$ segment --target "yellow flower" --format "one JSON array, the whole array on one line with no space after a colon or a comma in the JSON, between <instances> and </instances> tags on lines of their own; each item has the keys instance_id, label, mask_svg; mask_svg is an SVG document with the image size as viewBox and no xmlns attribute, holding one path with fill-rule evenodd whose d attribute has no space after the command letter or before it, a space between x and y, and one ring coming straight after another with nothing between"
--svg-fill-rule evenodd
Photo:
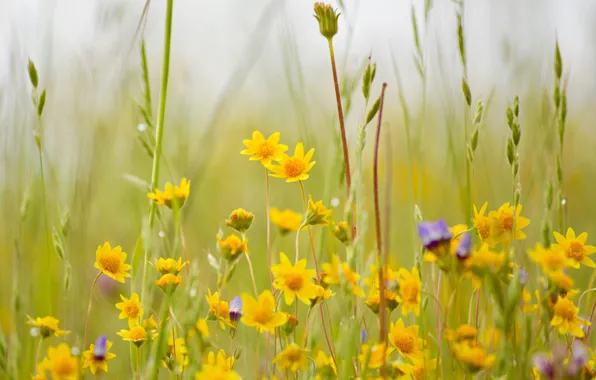
<instances>
[{"instance_id":1,"label":"yellow flower","mask_svg":"<svg viewBox=\"0 0 596 380\"><path fill-rule=\"evenodd\" d=\"M312 299L311 300L311 307L315 305L321 300L327 300L336 294L332 291L333 290L323 288L322 286L314 284L314 288L315 286L316 297Z\"/></svg>"},{"instance_id":2,"label":"yellow flower","mask_svg":"<svg viewBox=\"0 0 596 380\"><path fill-rule=\"evenodd\" d=\"M179 186L172 185L171 183L166 183L165 188L163 192L157 189L147 195L148 198L154 201L159 205L164 205L172 209L174 198L176 201L178 209L182 207L189 196L190 190L190 181L183 177Z\"/></svg>"},{"instance_id":3,"label":"yellow flower","mask_svg":"<svg viewBox=\"0 0 596 380\"><path fill-rule=\"evenodd\" d=\"M471 345L467 343L460 343L452 345L452 348L455 358L467 367L470 372L476 372L480 370L492 368L496 361L496 356L491 354L490 356L483 348L478 345Z\"/></svg>"},{"instance_id":4,"label":"yellow flower","mask_svg":"<svg viewBox=\"0 0 596 380\"><path fill-rule=\"evenodd\" d=\"M122 302L118 303L115 305L121 312L118 319L124 319L128 318L128 322L129 328L139 324L139 320L143 315L143 310L138 293L133 293L130 299L125 298L123 295L120 295Z\"/></svg>"},{"instance_id":5,"label":"yellow flower","mask_svg":"<svg viewBox=\"0 0 596 380\"><path fill-rule=\"evenodd\" d=\"M567 257L571 259L571 266L574 268L579 268L581 263L582 264L591 268L596 268L596 263L591 259L588 256L596 252L596 247L585 244L589 235L585 232L584 232L577 236L572 228L568 228L566 236L564 236L558 232L553 232L555 238L558 244L553 244L552 249L560 249L564 251Z\"/></svg>"},{"instance_id":6,"label":"yellow flower","mask_svg":"<svg viewBox=\"0 0 596 380\"><path fill-rule=\"evenodd\" d=\"M227 372L232 371L235 364L235 360L234 356L227 357L225 351L222 349L220 349L216 356L214 352L210 351L207 358L207 362L209 365L217 367Z\"/></svg>"},{"instance_id":7,"label":"yellow flower","mask_svg":"<svg viewBox=\"0 0 596 380\"><path fill-rule=\"evenodd\" d=\"M155 268L163 275L170 273L175 275L179 274L184 267L190 263L189 261L182 261L182 257L177 260L170 258L165 259L160 257L156 263Z\"/></svg>"},{"instance_id":8,"label":"yellow flower","mask_svg":"<svg viewBox=\"0 0 596 380\"><path fill-rule=\"evenodd\" d=\"M303 219L302 215L286 208L283 212L276 208L272 208L270 211L271 222L276 225L279 229L282 236L290 232L298 231L302 223Z\"/></svg>"},{"instance_id":9,"label":"yellow flower","mask_svg":"<svg viewBox=\"0 0 596 380\"><path fill-rule=\"evenodd\" d=\"M197 330L201 335L203 339L208 338L210 333L209 332L208 324L204 318L199 318L195 326Z\"/></svg>"},{"instance_id":10,"label":"yellow flower","mask_svg":"<svg viewBox=\"0 0 596 380\"><path fill-rule=\"evenodd\" d=\"M288 150L288 146L279 143L280 137L280 133L276 132L270 135L266 140L260 131L257 130L252 133L252 140L245 139L243 142L247 149L241 151L241 154L251 156L248 160L260 161L263 166L268 167L270 166L272 161L281 161L286 151Z\"/></svg>"},{"instance_id":11,"label":"yellow flower","mask_svg":"<svg viewBox=\"0 0 596 380\"><path fill-rule=\"evenodd\" d=\"M223 257L228 260L232 261L237 259L241 254L245 253L249 254L248 245L248 240L244 239L244 240L236 235L232 234L223 239L219 235L217 236L218 246Z\"/></svg>"},{"instance_id":12,"label":"yellow flower","mask_svg":"<svg viewBox=\"0 0 596 380\"><path fill-rule=\"evenodd\" d=\"M119 333L118 331L117 335L121 336L125 341L129 341L133 343L138 346L141 346L147 339L147 333L144 327L138 325L133 327L128 330L121 329Z\"/></svg>"},{"instance_id":13,"label":"yellow flower","mask_svg":"<svg viewBox=\"0 0 596 380\"><path fill-rule=\"evenodd\" d=\"M522 291L522 311L525 313L530 313L538 309L538 305L536 304L531 304L532 297L530 292L525 288Z\"/></svg>"},{"instance_id":14,"label":"yellow flower","mask_svg":"<svg viewBox=\"0 0 596 380\"><path fill-rule=\"evenodd\" d=\"M329 217L331 216L332 210L327 209L323 204L322 200L314 202L311 196L309 196L308 210L306 217L306 225L329 225L330 223Z\"/></svg>"},{"instance_id":15,"label":"yellow flower","mask_svg":"<svg viewBox=\"0 0 596 380\"><path fill-rule=\"evenodd\" d=\"M392 347L386 347L385 343L381 344L376 344L371 347L369 344L361 344L361 352L358 357L362 367L366 367L370 369L374 369L379 368L388 360L394 350Z\"/></svg>"},{"instance_id":16,"label":"yellow flower","mask_svg":"<svg viewBox=\"0 0 596 380\"><path fill-rule=\"evenodd\" d=\"M58 328L59 320L55 318L50 316L42 317L43 318L38 317L34 319L27 315L28 320L27 323L30 326L36 327L39 331L41 337L46 338L53 336L62 336L70 333L70 331L62 330Z\"/></svg>"},{"instance_id":17,"label":"yellow flower","mask_svg":"<svg viewBox=\"0 0 596 380\"><path fill-rule=\"evenodd\" d=\"M331 230L334 236L341 242L346 245L349 245L351 242L350 231L350 227L347 222L348 221L341 221L336 224L334 224L331 228Z\"/></svg>"},{"instance_id":18,"label":"yellow flower","mask_svg":"<svg viewBox=\"0 0 596 380\"><path fill-rule=\"evenodd\" d=\"M176 275L169 273L160 277L160 279L156 281L156 285L160 287L164 292L169 292L167 293L174 291L178 285L182 284L182 278L180 275Z\"/></svg>"},{"instance_id":19,"label":"yellow flower","mask_svg":"<svg viewBox=\"0 0 596 380\"><path fill-rule=\"evenodd\" d=\"M397 379L410 380L421 380L425 379L430 378L430 372L436 369L437 359L430 359L428 351L425 352L426 359L415 362L413 363L415 364L394 362L393 361L392 366L398 373Z\"/></svg>"},{"instance_id":20,"label":"yellow flower","mask_svg":"<svg viewBox=\"0 0 596 380\"><path fill-rule=\"evenodd\" d=\"M152 315L147 319L144 320L142 326L147 330L156 330L158 326L154 318L154 314L150 314Z\"/></svg>"},{"instance_id":21,"label":"yellow flower","mask_svg":"<svg viewBox=\"0 0 596 380\"><path fill-rule=\"evenodd\" d=\"M490 238L488 242L491 247L493 247L499 243L503 246L508 246L512 239L517 240L524 240L526 236L522 229L528 226L531 223L529 219L521 216L522 209L522 205L518 205L516 209L507 202L501 206L498 210L489 212L488 217L488 221L490 229ZM513 226L515 222L515 231L513 231Z\"/></svg>"},{"instance_id":22,"label":"yellow flower","mask_svg":"<svg viewBox=\"0 0 596 380\"><path fill-rule=\"evenodd\" d=\"M559 296L553 308L554 315L551 321L551 326L558 328L560 334L566 335L565 334L569 333L578 338L584 338L584 332L581 326L589 326L590 322L582 319L578 317L578 309L574 304L574 303L565 297Z\"/></svg>"},{"instance_id":23,"label":"yellow flower","mask_svg":"<svg viewBox=\"0 0 596 380\"><path fill-rule=\"evenodd\" d=\"M293 372L297 372L299 370L305 371L308 367L306 351L302 348L294 343L288 345L285 349L276 356L272 363L278 363L280 370L288 369Z\"/></svg>"},{"instance_id":24,"label":"yellow flower","mask_svg":"<svg viewBox=\"0 0 596 380\"><path fill-rule=\"evenodd\" d=\"M423 360L423 344L422 339L418 337L418 333L419 327L416 325L405 327L403 320L401 318L394 324L392 323L388 337L390 342L397 350L401 355L413 362Z\"/></svg>"},{"instance_id":25,"label":"yellow flower","mask_svg":"<svg viewBox=\"0 0 596 380\"><path fill-rule=\"evenodd\" d=\"M168 345L167 349L165 353L165 358L162 362L162 365L172 371L179 374L182 373L189 364L188 350L186 346L183 338L175 338L173 331L168 338Z\"/></svg>"},{"instance_id":26,"label":"yellow flower","mask_svg":"<svg viewBox=\"0 0 596 380\"><path fill-rule=\"evenodd\" d=\"M560 249L556 249L546 248L541 245L537 243L534 250L529 251L529 255L531 259L542 267L542 269L546 274L559 271L568 267L572 266L572 260L568 258L564 252Z\"/></svg>"},{"instance_id":27,"label":"yellow flower","mask_svg":"<svg viewBox=\"0 0 596 380\"><path fill-rule=\"evenodd\" d=\"M40 374L49 372L52 380L74 380L79 378L79 367L77 358L71 354L71 350L68 344L62 343L55 347L49 347L47 356L38 367L38 371Z\"/></svg>"},{"instance_id":28,"label":"yellow flower","mask_svg":"<svg viewBox=\"0 0 596 380\"><path fill-rule=\"evenodd\" d=\"M272 177L282 178L286 178L286 182L292 182L307 180L309 177L308 173L315 163L315 161L310 162L314 153L314 148L311 148L305 156L304 151L304 147L301 141L295 146L294 155L291 157L286 154L279 160L279 165L272 165L268 168L273 172Z\"/></svg>"},{"instance_id":29,"label":"yellow flower","mask_svg":"<svg viewBox=\"0 0 596 380\"><path fill-rule=\"evenodd\" d=\"M337 368L335 363L332 357L326 355L324 351L318 349L315 359L315 365L317 369L318 374L317 375L317 379L328 378L332 378L337 376Z\"/></svg>"},{"instance_id":30,"label":"yellow flower","mask_svg":"<svg viewBox=\"0 0 596 380\"><path fill-rule=\"evenodd\" d=\"M242 233L250 228L254 219L254 213L248 212L242 208L238 208L231 213L226 221L226 226L234 229Z\"/></svg>"},{"instance_id":31,"label":"yellow flower","mask_svg":"<svg viewBox=\"0 0 596 380\"><path fill-rule=\"evenodd\" d=\"M341 261L338 255L334 254L333 253L331 263L324 262L321 267L322 269L321 276L325 284L330 285L340 285L340 275Z\"/></svg>"},{"instance_id":32,"label":"yellow flower","mask_svg":"<svg viewBox=\"0 0 596 380\"><path fill-rule=\"evenodd\" d=\"M353 295L360 297L366 297L364 292L358 285L358 281L360 280L361 276L350 268L347 262L342 263L342 272L347 283L349 288L350 288Z\"/></svg>"},{"instance_id":33,"label":"yellow flower","mask_svg":"<svg viewBox=\"0 0 596 380\"><path fill-rule=\"evenodd\" d=\"M573 285L573 279L567 275L564 270L559 270L557 271L546 273L552 284L553 284L557 287L560 292L565 293L572 291Z\"/></svg>"},{"instance_id":34,"label":"yellow flower","mask_svg":"<svg viewBox=\"0 0 596 380\"><path fill-rule=\"evenodd\" d=\"M486 211L488 206L486 201L481 208L479 212L474 204L474 224L479 235L480 240L484 242L489 240L490 234L490 230L488 217L484 215Z\"/></svg>"},{"instance_id":35,"label":"yellow flower","mask_svg":"<svg viewBox=\"0 0 596 380\"><path fill-rule=\"evenodd\" d=\"M420 311L421 293L421 283L419 273L417 268L414 266L411 273L404 268L400 268L399 273L400 294L402 315L405 316L410 312L414 312L417 317Z\"/></svg>"},{"instance_id":36,"label":"yellow flower","mask_svg":"<svg viewBox=\"0 0 596 380\"><path fill-rule=\"evenodd\" d=\"M225 330L225 324L231 325L231 322L229 318L230 307L228 302L220 300L218 291L213 294L208 288L208 294L206 297L207 302L209 306L209 319L219 319L221 328Z\"/></svg>"},{"instance_id":37,"label":"yellow flower","mask_svg":"<svg viewBox=\"0 0 596 380\"><path fill-rule=\"evenodd\" d=\"M292 305L296 298L309 306L311 302L310 299L317 297L315 285L312 281L316 274L316 270L306 269L307 259L300 259L293 267L285 253L280 252L280 264L273 265L271 270L275 278L273 285L276 289L282 290L284 294L284 298L287 305Z\"/></svg>"},{"instance_id":38,"label":"yellow flower","mask_svg":"<svg viewBox=\"0 0 596 380\"><path fill-rule=\"evenodd\" d=\"M240 376L234 371L226 371L218 367L207 364L204 364L200 372L196 373L195 380L241 380Z\"/></svg>"},{"instance_id":39,"label":"yellow flower","mask_svg":"<svg viewBox=\"0 0 596 380\"><path fill-rule=\"evenodd\" d=\"M96 260L94 266L104 274L124 284L126 277L130 277L130 273L127 272L133 267L125 263L127 255L120 246L113 247L106 241L103 246L98 246L96 253Z\"/></svg>"},{"instance_id":40,"label":"yellow flower","mask_svg":"<svg viewBox=\"0 0 596 380\"><path fill-rule=\"evenodd\" d=\"M108 372L108 368L107 361L112 359L117 356L113 353L109 352L112 346L112 342L106 339L105 344L105 352L96 352L96 345L91 343L89 350L82 352L83 362L83 368L89 368L92 374L95 375L102 372Z\"/></svg>"},{"instance_id":41,"label":"yellow flower","mask_svg":"<svg viewBox=\"0 0 596 380\"><path fill-rule=\"evenodd\" d=\"M460 343L465 342L471 344L475 342L477 338L477 329L473 326L465 324L458 327L455 331L447 330L446 335L447 340L451 343Z\"/></svg>"},{"instance_id":42,"label":"yellow flower","mask_svg":"<svg viewBox=\"0 0 596 380\"><path fill-rule=\"evenodd\" d=\"M285 324L288 319L288 317L286 313L274 311L276 303L273 296L269 290L265 290L259 295L257 299L245 293L242 295L243 311L243 315L241 321L246 325L250 327L255 327L260 332L273 332L275 328Z\"/></svg>"},{"instance_id":43,"label":"yellow flower","mask_svg":"<svg viewBox=\"0 0 596 380\"><path fill-rule=\"evenodd\" d=\"M488 243L483 243L481 248L475 251L469 258L464 261L464 267L467 269L477 268L480 269L486 269L488 268L497 271L501 268L505 260L505 255L503 252L499 253L494 252L490 249Z\"/></svg>"}]
</instances>

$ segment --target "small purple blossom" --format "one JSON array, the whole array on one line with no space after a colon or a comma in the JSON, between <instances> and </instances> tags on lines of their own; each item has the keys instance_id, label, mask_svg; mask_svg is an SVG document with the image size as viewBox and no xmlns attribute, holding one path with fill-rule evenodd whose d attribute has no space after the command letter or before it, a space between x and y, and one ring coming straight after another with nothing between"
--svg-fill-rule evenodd
<instances>
[{"instance_id":1,"label":"small purple blossom","mask_svg":"<svg viewBox=\"0 0 596 380\"><path fill-rule=\"evenodd\" d=\"M525 269L521 268L520 269L520 283L523 285L525 285L527 280L527 271Z\"/></svg>"},{"instance_id":2,"label":"small purple blossom","mask_svg":"<svg viewBox=\"0 0 596 380\"><path fill-rule=\"evenodd\" d=\"M98 361L105 360L105 359L107 352L107 338L104 336L100 336L95 342L94 348L93 351L93 356L95 360L100 360Z\"/></svg>"},{"instance_id":3,"label":"small purple blossom","mask_svg":"<svg viewBox=\"0 0 596 380\"><path fill-rule=\"evenodd\" d=\"M432 251L434 249L438 246L442 244L450 242L452 235L446 222L442 219L434 222L423 222L419 223L417 227L419 236L425 249Z\"/></svg>"},{"instance_id":4,"label":"small purple blossom","mask_svg":"<svg viewBox=\"0 0 596 380\"><path fill-rule=\"evenodd\" d=\"M569 376L574 376L578 374L582 370L586 364L588 360L588 351L584 343L578 340L574 340L571 349L571 357L568 364L567 371Z\"/></svg>"},{"instance_id":5,"label":"small purple blossom","mask_svg":"<svg viewBox=\"0 0 596 380\"><path fill-rule=\"evenodd\" d=\"M230 302L230 306L229 317L232 322L238 322L242 316L243 307L241 297L237 296Z\"/></svg>"},{"instance_id":6,"label":"small purple blossom","mask_svg":"<svg viewBox=\"0 0 596 380\"><path fill-rule=\"evenodd\" d=\"M553 361L549 357L542 353L534 355L533 360L534 367L537 369L540 374L544 376L548 379L554 379L556 370Z\"/></svg>"},{"instance_id":7,"label":"small purple blossom","mask_svg":"<svg viewBox=\"0 0 596 380\"><path fill-rule=\"evenodd\" d=\"M366 343L366 342L368 338L368 334L366 330L367 329L362 328L360 332L361 343L363 344Z\"/></svg>"},{"instance_id":8,"label":"small purple blossom","mask_svg":"<svg viewBox=\"0 0 596 380\"><path fill-rule=\"evenodd\" d=\"M470 256L472 249L472 239L470 234L466 231L467 232L464 232L459 241L459 243L456 249L456 255L458 259L463 260L464 260Z\"/></svg>"}]
</instances>

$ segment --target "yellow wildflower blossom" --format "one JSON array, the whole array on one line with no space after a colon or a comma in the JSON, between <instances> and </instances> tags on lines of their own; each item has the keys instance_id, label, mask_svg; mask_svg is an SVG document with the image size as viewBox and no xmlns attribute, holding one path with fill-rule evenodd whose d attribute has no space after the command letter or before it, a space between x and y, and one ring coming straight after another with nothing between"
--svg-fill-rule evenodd
<instances>
[{"instance_id":1,"label":"yellow wildflower blossom","mask_svg":"<svg viewBox=\"0 0 596 380\"><path fill-rule=\"evenodd\" d=\"M141 346L147 339L147 333L144 327L139 325L131 327L130 330L126 330L122 329L116 334L120 336L126 341L129 341L133 343L138 346Z\"/></svg>"},{"instance_id":2,"label":"yellow wildflower blossom","mask_svg":"<svg viewBox=\"0 0 596 380\"><path fill-rule=\"evenodd\" d=\"M459 343L453 345L452 348L455 358L463 364L464 364L469 371L473 373L485 369L491 368L496 363L496 355L488 354L480 345L471 345L467 343Z\"/></svg>"},{"instance_id":3,"label":"yellow wildflower blossom","mask_svg":"<svg viewBox=\"0 0 596 380\"><path fill-rule=\"evenodd\" d=\"M159 258L154 267L163 275L170 273L176 275L180 273L184 267L190 263L189 261L182 261L182 257L177 260L170 258L165 259L163 258Z\"/></svg>"},{"instance_id":4,"label":"yellow wildflower blossom","mask_svg":"<svg viewBox=\"0 0 596 380\"><path fill-rule=\"evenodd\" d=\"M62 343L55 347L49 347L47 356L39 366L38 371L40 373L49 373L52 380L74 380L79 378L79 366L77 358L71 354L71 349L68 344Z\"/></svg>"},{"instance_id":5,"label":"yellow wildflower blossom","mask_svg":"<svg viewBox=\"0 0 596 380\"><path fill-rule=\"evenodd\" d=\"M287 257L282 251L280 254L280 264L273 265L271 270L275 278L273 284L274 288L278 289L283 291L285 301L287 305L292 305L296 298L309 306L311 302L310 299L317 297L315 285L312 281L317 273L314 269L306 269L307 259L301 259L293 266Z\"/></svg>"},{"instance_id":6,"label":"yellow wildflower blossom","mask_svg":"<svg viewBox=\"0 0 596 380\"><path fill-rule=\"evenodd\" d=\"M96 344L91 344L89 350L87 350L82 353L83 361L83 368L89 368L92 374L95 375L102 372L108 372L108 368L107 361L112 359L116 357L115 353L109 352L112 346L112 342L108 340L105 340L105 337L101 337L98 341L99 343L103 339L106 347L97 347Z\"/></svg>"},{"instance_id":7,"label":"yellow wildflower blossom","mask_svg":"<svg viewBox=\"0 0 596 380\"><path fill-rule=\"evenodd\" d=\"M305 371L308 366L306 350L302 348L294 343L287 346L284 350L277 355L273 361L273 363L277 363L281 370L287 369L293 372L297 372L299 370Z\"/></svg>"},{"instance_id":8,"label":"yellow wildflower blossom","mask_svg":"<svg viewBox=\"0 0 596 380\"><path fill-rule=\"evenodd\" d=\"M368 361L367 367L370 369L375 369L379 368L386 363L389 358L394 350L392 347L387 347L385 343L381 344L376 344L372 345L372 347L368 344L361 344L361 352L358 357L358 359L363 367L365 367Z\"/></svg>"},{"instance_id":9,"label":"yellow wildflower blossom","mask_svg":"<svg viewBox=\"0 0 596 380\"><path fill-rule=\"evenodd\" d=\"M456 331L447 330L446 335L447 340L451 343L461 343L466 342L470 344L475 342L477 338L478 333L476 327L466 324L457 327Z\"/></svg>"},{"instance_id":10,"label":"yellow wildflower blossom","mask_svg":"<svg viewBox=\"0 0 596 380\"><path fill-rule=\"evenodd\" d=\"M96 253L96 260L94 266L104 274L124 284L126 277L130 277L130 273L127 272L133 267L125 263L127 255L120 246L112 248L109 242L105 242L103 246L98 246Z\"/></svg>"},{"instance_id":11,"label":"yellow wildflower blossom","mask_svg":"<svg viewBox=\"0 0 596 380\"><path fill-rule=\"evenodd\" d=\"M423 344L422 339L418 337L419 327L416 325L405 327L403 320L400 318L395 324L391 323L390 331L388 335L389 342L393 345L400 354L413 362L423 360Z\"/></svg>"},{"instance_id":12,"label":"yellow wildflower blossom","mask_svg":"<svg viewBox=\"0 0 596 380\"><path fill-rule=\"evenodd\" d=\"M119 317L119 319L128 319L129 329L135 325L139 324L139 320L143 315L143 310L138 293L133 293L130 299L128 299L122 295L120 295L122 302L120 302L115 305L117 309L121 310Z\"/></svg>"},{"instance_id":13,"label":"yellow wildflower blossom","mask_svg":"<svg viewBox=\"0 0 596 380\"><path fill-rule=\"evenodd\" d=\"M235 234L231 234L224 239L221 239L220 235L217 236L218 246L223 257L228 260L233 261L237 259L241 254L245 253L249 254L248 245L247 247L248 241L247 239L242 239Z\"/></svg>"},{"instance_id":14,"label":"yellow wildflower blossom","mask_svg":"<svg viewBox=\"0 0 596 380\"><path fill-rule=\"evenodd\" d=\"M227 372L232 371L235 364L235 360L234 356L227 357L225 352L222 348L217 352L217 356L214 352L210 351L207 357L207 361L208 365L214 366L219 368Z\"/></svg>"},{"instance_id":15,"label":"yellow wildflower blossom","mask_svg":"<svg viewBox=\"0 0 596 380\"><path fill-rule=\"evenodd\" d=\"M260 332L273 332L275 328L285 324L288 319L287 313L273 311L275 310L275 300L272 294L269 290L265 290L259 295L257 299L245 293L242 295L243 311L243 315L241 321L246 325L250 327L255 327Z\"/></svg>"},{"instance_id":16,"label":"yellow wildflower blossom","mask_svg":"<svg viewBox=\"0 0 596 380\"><path fill-rule=\"evenodd\" d=\"M590 258L588 256L596 252L596 247L585 244L589 235L585 232L584 232L577 236L572 228L568 228L565 236L555 231L553 234L558 244L552 244L552 250L560 249L564 251L566 255L571 261L570 265L574 268L579 268L581 264L591 268L596 268L596 263Z\"/></svg>"},{"instance_id":17,"label":"yellow wildflower blossom","mask_svg":"<svg viewBox=\"0 0 596 380\"><path fill-rule=\"evenodd\" d=\"M204 364L200 372L196 373L195 380L241 380L240 376L234 371L226 371L216 366L213 366L208 364Z\"/></svg>"},{"instance_id":18,"label":"yellow wildflower blossom","mask_svg":"<svg viewBox=\"0 0 596 380\"><path fill-rule=\"evenodd\" d=\"M578 317L578 309L571 300L565 297L559 296L553 308L554 315L551 321L551 326L558 328L559 333L564 335L569 333L578 338L584 338L584 332L581 326L589 326L590 322L582 319Z\"/></svg>"},{"instance_id":19,"label":"yellow wildflower blossom","mask_svg":"<svg viewBox=\"0 0 596 380\"><path fill-rule=\"evenodd\" d=\"M521 216L522 209L522 205L518 205L515 209L507 202L501 206L498 210L489 212L488 217L488 221L490 229L490 235L488 243L492 247L499 243L504 247L508 246L512 240L524 240L526 236L522 229L528 226L530 223L530 219ZM513 229L515 223L515 232Z\"/></svg>"},{"instance_id":20,"label":"yellow wildflower blossom","mask_svg":"<svg viewBox=\"0 0 596 380\"><path fill-rule=\"evenodd\" d=\"M289 209L282 211L276 208L272 208L270 211L271 222L278 227L281 235L285 235L290 232L294 232L298 230L302 224L303 218L302 214L293 211Z\"/></svg>"},{"instance_id":21,"label":"yellow wildflower blossom","mask_svg":"<svg viewBox=\"0 0 596 380\"><path fill-rule=\"evenodd\" d=\"M268 167L270 166L272 161L281 161L285 152L288 150L288 146L279 143L281 133L277 132L271 134L266 140L260 131L256 130L252 134L252 140L245 139L243 142L247 149L241 151L240 154L252 156L248 160L255 161L260 161L263 166Z\"/></svg>"},{"instance_id":22,"label":"yellow wildflower blossom","mask_svg":"<svg viewBox=\"0 0 596 380\"><path fill-rule=\"evenodd\" d=\"M168 207L168 208L172 208L174 199L177 204L177 207L180 208L183 206L189 196L190 192L190 181L186 178L182 178L179 186L176 186L168 182L165 186L165 190L163 192L157 189L147 195L148 198L154 201L159 205L164 205Z\"/></svg>"},{"instance_id":23,"label":"yellow wildflower blossom","mask_svg":"<svg viewBox=\"0 0 596 380\"><path fill-rule=\"evenodd\" d=\"M62 336L70 333L70 331L65 330L61 330L58 325L59 325L59 320L55 318L50 316L33 318L29 316L27 316L28 319L27 324L34 327L38 329L40 334L42 338L47 338L53 336Z\"/></svg>"},{"instance_id":24,"label":"yellow wildflower blossom","mask_svg":"<svg viewBox=\"0 0 596 380\"><path fill-rule=\"evenodd\" d=\"M341 260L337 254L332 255L331 263L324 262L321 266L322 270L321 274L324 284L331 285L340 285L340 276Z\"/></svg>"},{"instance_id":25,"label":"yellow wildflower blossom","mask_svg":"<svg viewBox=\"0 0 596 380\"><path fill-rule=\"evenodd\" d=\"M486 211L488 206L486 201L481 208L479 212L475 204L474 206L474 224L478 233L480 240L484 242L489 240L490 234L490 229L488 219L488 217L484 215Z\"/></svg>"},{"instance_id":26,"label":"yellow wildflower blossom","mask_svg":"<svg viewBox=\"0 0 596 380\"><path fill-rule=\"evenodd\" d=\"M308 209L306 216L306 224L309 225L325 225L325 226L330 224L330 218L332 210L326 208L323 204L322 200L314 202L311 196L309 196Z\"/></svg>"},{"instance_id":27,"label":"yellow wildflower blossom","mask_svg":"<svg viewBox=\"0 0 596 380\"><path fill-rule=\"evenodd\" d=\"M364 291L358 286L358 282L361 276L350 268L347 262L342 263L342 272L347 284L353 295L360 297L364 297L365 295Z\"/></svg>"},{"instance_id":28,"label":"yellow wildflower blossom","mask_svg":"<svg viewBox=\"0 0 596 380\"><path fill-rule=\"evenodd\" d=\"M557 249L546 248L537 243L535 249L529 251L529 255L532 260L533 261L542 267L542 269L546 274L559 271L569 267L572 265L572 260L567 257L564 251Z\"/></svg>"},{"instance_id":29,"label":"yellow wildflower blossom","mask_svg":"<svg viewBox=\"0 0 596 380\"><path fill-rule=\"evenodd\" d=\"M400 268L398 272L399 276L401 307L402 315L406 316L409 312L413 312L417 317L420 312L421 293L422 287L419 272L417 268L413 267L411 273L404 268Z\"/></svg>"},{"instance_id":30,"label":"yellow wildflower blossom","mask_svg":"<svg viewBox=\"0 0 596 380\"><path fill-rule=\"evenodd\" d=\"M176 275L169 273L160 277L160 279L156 281L156 285L160 287L164 292L171 292L176 289L177 286L183 283L182 281L182 277L180 275Z\"/></svg>"},{"instance_id":31,"label":"yellow wildflower blossom","mask_svg":"<svg viewBox=\"0 0 596 380\"><path fill-rule=\"evenodd\" d=\"M219 292L212 293L208 288L208 295L206 295L206 299L209 306L209 317L211 318L220 320L220 325L222 329L225 329L225 324L231 325L231 322L229 318L230 307L228 302L219 299Z\"/></svg>"},{"instance_id":32,"label":"yellow wildflower blossom","mask_svg":"<svg viewBox=\"0 0 596 380\"><path fill-rule=\"evenodd\" d=\"M286 154L285 153L280 161L279 159L279 165L272 165L268 168L273 172L272 177L285 178L287 182L303 181L309 178L309 174L308 173L315 163L315 161L310 162L314 153L314 148L311 148L305 156L304 151L304 147L302 142L299 142L295 148L294 155L291 157Z\"/></svg>"}]
</instances>

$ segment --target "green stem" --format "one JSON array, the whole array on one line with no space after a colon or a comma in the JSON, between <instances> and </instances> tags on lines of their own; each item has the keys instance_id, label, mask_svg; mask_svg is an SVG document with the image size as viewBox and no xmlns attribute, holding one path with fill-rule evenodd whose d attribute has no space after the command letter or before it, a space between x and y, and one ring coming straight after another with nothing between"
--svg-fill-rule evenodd
<instances>
[{"instance_id":1,"label":"green stem","mask_svg":"<svg viewBox=\"0 0 596 380\"><path fill-rule=\"evenodd\" d=\"M151 178L151 190L158 188L160 162L162 150L164 125L166 106L167 92L169 71L171 38L172 30L173 0L167 0L167 5L165 25L164 46L162 69L161 85L156 130L156 140L155 149L153 157L152 173ZM147 282L148 262L148 248L144 251L141 296L141 301L144 302ZM157 204L151 200L150 207L148 228L151 233L154 225L155 216L157 209Z\"/></svg>"},{"instance_id":2,"label":"green stem","mask_svg":"<svg viewBox=\"0 0 596 380\"><path fill-rule=\"evenodd\" d=\"M88 308L87 312L85 328L84 337L84 341L83 348L85 349L87 346L87 340L88 332L90 321L90 316L92 307L93 293L96 285L98 281L102 274L102 272L99 272L95 278L92 284L89 297Z\"/></svg>"},{"instance_id":3,"label":"green stem","mask_svg":"<svg viewBox=\"0 0 596 380\"><path fill-rule=\"evenodd\" d=\"M166 321L170 307L171 297L168 293L163 298L158 323L164 323L163 329L156 341L153 344L151 348L151 353L149 359L149 369L148 367L149 376L146 378L153 380L157 379L160 365L160 360L162 353L162 347L167 339L169 335L168 330L168 321ZM168 4L170 4L172 0L168 0Z\"/></svg>"}]
</instances>

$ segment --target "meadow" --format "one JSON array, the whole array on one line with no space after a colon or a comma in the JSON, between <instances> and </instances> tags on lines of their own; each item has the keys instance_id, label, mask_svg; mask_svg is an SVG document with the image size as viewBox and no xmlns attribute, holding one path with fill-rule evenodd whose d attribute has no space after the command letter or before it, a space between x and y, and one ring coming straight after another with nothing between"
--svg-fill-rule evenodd
<instances>
[{"instance_id":1,"label":"meadow","mask_svg":"<svg viewBox=\"0 0 596 380\"><path fill-rule=\"evenodd\" d=\"M5 135L1 180L0 266L0 378L74 379L95 377L113 379L374 379L587 379L596 377L592 332L596 302L595 241L591 187L594 172L590 107L568 101L570 68L565 61L565 47L553 40L547 87L506 95L504 100L476 92L468 76L469 55L463 1L454 1L456 50L461 78L443 105L428 93L429 61L422 36L434 2L426 1L421 13L411 8L412 54L421 90L414 94L403 89L398 62L393 59L392 77L380 77L374 55L360 57L361 66L347 71L341 45L333 43L343 27L342 7L314 3L312 28L319 31L329 63L319 98L335 111L330 116L313 109L299 77L287 79L292 106L253 107L249 96L244 101L221 96L210 119L202 128L186 128L190 118L183 104L172 103L171 67L176 56L171 53L174 0L166 0L163 47L145 45L142 16L133 52L139 59L138 70L127 75L139 84L137 92L114 91L121 107L108 112L76 110L79 128L53 135L47 131L48 120L60 118L59 95L45 89L45 78L33 59L21 68L27 80L29 112L3 119L20 127ZM74 160L49 153L48 145L60 147L61 141L75 141ZM160 51L160 71L151 74L147 56L150 49ZM288 42L286 62L296 65L291 46Z\"/></svg>"}]
</instances>

